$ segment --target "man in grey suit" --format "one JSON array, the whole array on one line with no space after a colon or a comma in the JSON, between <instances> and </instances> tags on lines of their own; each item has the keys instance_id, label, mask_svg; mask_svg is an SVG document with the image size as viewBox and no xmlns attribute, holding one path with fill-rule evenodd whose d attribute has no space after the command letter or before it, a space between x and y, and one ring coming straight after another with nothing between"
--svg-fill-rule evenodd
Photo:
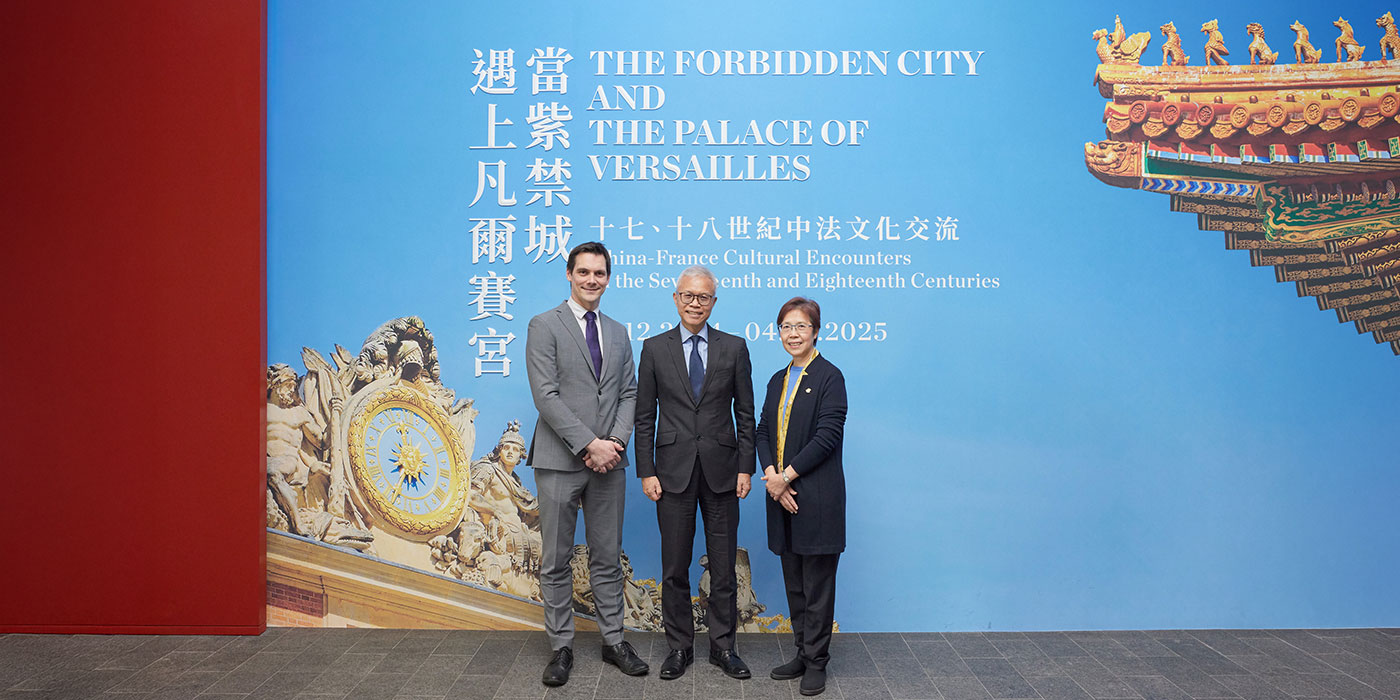
<instances>
[{"instance_id":1,"label":"man in grey suit","mask_svg":"<svg viewBox=\"0 0 1400 700\"><path fill-rule=\"evenodd\" d=\"M632 430L637 392L629 337L623 325L597 312L610 278L610 256L602 243L590 242L575 247L568 256L566 271L572 294L564 303L531 319L528 328L526 358L530 389L539 414L528 463L533 467L538 491L542 540L541 591L545 609L545 625L553 653L541 679L546 686L561 686L568 681L573 661L572 574L570 564L579 509L584 511L591 585L603 642L602 658L630 676L646 675L650 668L623 638L624 578L620 560L625 488L625 447Z\"/></svg>"},{"instance_id":2,"label":"man in grey suit","mask_svg":"<svg viewBox=\"0 0 1400 700\"><path fill-rule=\"evenodd\" d=\"M706 618L710 640L709 660L730 677L746 680L752 673L735 651L737 605L735 568L739 517L738 500L748 495L755 466L755 422L750 359L744 339L719 331L707 323L716 301L716 278L707 268L696 266L681 272L673 298L680 317L680 326L644 341L639 368L636 425L637 475L642 478L644 493L656 503L661 536L663 622L670 651L659 671L663 680L679 678L693 661L694 626L689 576L698 505L703 521L711 587Z\"/></svg>"}]
</instances>

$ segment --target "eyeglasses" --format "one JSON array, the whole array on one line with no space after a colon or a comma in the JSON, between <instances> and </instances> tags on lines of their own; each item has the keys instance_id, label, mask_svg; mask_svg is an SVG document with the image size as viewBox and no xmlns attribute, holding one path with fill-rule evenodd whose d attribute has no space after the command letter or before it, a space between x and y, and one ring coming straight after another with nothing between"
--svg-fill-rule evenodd
<instances>
[{"instance_id":1,"label":"eyeglasses","mask_svg":"<svg viewBox=\"0 0 1400 700\"><path fill-rule=\"evenodd\" d=\"M703 306L707 306L715 301L716 296L708 294L698 294L687 292L678 292L678 297L684 304L697 303Z\"/></svg>"},{"instance_id":2,"label":"eyeglasses","mask_svg":"<svg viewBox=\"0 0 1400 700\"><path fill-rule=\"evenodd\" d=\"M813 328L813 325L806 323L784 323L779 326L779 331L785 334L795 331L804 334L809 330Z\"/></svg>"}]
</instances>

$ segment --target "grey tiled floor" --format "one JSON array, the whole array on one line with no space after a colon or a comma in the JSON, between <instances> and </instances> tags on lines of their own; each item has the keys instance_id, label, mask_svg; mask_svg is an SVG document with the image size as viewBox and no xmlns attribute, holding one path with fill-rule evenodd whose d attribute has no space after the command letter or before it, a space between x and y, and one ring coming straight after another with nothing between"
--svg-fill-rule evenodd
<instances>
[{"instance_id":1,"label":"grey tiled floor","mask_svg":"<svg viewBox=\"0 0 1400 700\"><path fill-rule=\"evenodd\" d=\"M299 698L303 700L424 698L729 699L786 700L800 698L795 682L771 682L766 671L792 654L788 638L774 635L741 635L739 650L755 671L755 679L741 682L726 678L702 657L682 679L662 682L655 673L667 650L662 635L629 634L629 639L654 667L651 676L630 678L601 662L597 635L581 635L575 643L576 661L572 680L563 688L547 689L538 681L550 650L542 633L510 632L272 628L259 637L0 635L0 698L33 700L95 698L114 700L205 698ZM1351 630L1137 631L1110 632L838 634L834 640L826 698L850 700L1043 698L1049 700L1139 698L1143 700L1339 698L1343 700L1400 699L1400 629Z\"/></svg>"}]
</instances>

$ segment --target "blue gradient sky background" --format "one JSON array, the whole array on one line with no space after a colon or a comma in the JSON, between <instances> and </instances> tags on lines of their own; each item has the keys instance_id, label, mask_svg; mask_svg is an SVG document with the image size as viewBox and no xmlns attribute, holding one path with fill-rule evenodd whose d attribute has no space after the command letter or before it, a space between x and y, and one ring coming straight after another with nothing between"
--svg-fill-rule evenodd
<instances>
[{"instance_id":1,"label":"blue gradient sky background","mask_svg":"<svg viewBox=\"0 0 1400 700\"><path fill-rule=\"evenodd\" d=\"M1168 196L1107 187L1083 167L1083 143L1104 138L1091 33L1121 12L1127 31L1154 34L1143 63L1160 63L1160 24L1174 20L1195 66L1203 59L1200 23L1218 17L1235 63L1248 62L1244 24L1261 21L1282 61L1292 63L1292 20L1303 20L1329 61L1337 10L1312 3L1180 4L1169 11L1129 3L981 6L971 3L707 2L668 7L655 3L351 3L274 1L268 19L268 361L300 365L300 347L357 349L367 334L390 317L419 314L436 336L445 383L479 407L477 457L489 449L508 419L535 424L522 360L526 323L567 296L562 262L529 264L520 227L511 265L471 265L470 217L501 212L484 202L469 209L480 151L489 101L517 123L503 132L524 147L530 50L551 44L569 49L571 124L574 204L565 208L515 207L500 214L568 214L580 243L599 216L696 223L709 216L957 216L962 241L919 247L909 271L1000 277L998 290L813 291L828 321L886 321L889 341L819 345L846 374L851 406L845 442L851 532L840 575L837 620L850 631L1222 627L1399 626L1396 404L1400 359L1249 262L1247 251L1225 251L1221 233L1197 231L1194 215L1170 213ZM594 86L646 82L667 90L663 119L869 119L871 127L864 146L718 150L811 154L813 177L804 183L599 183L587 163L587 153L692 152L592 146L585 108ZM597 77L586 57L591 49L984 49L977 77ZM760 492L743 502L740 544L751 551L759 601L786 615L776 557L766 553ZM660 575L654 508L631 481L624 546L642 578ZM508 97L471 96L473 49L515 48L522 89ZM515 320L471 321L469 278L488 269L517 276ZM724 330L768 322L790 291L726 290L712 318ZM471 336L489 326L516 333L513 376L473 378ZM611 290L602 309L621 321L675 322L666 290ZM1343 9L1373 59L1381 4L1354 3ZM751 342L757 392L788 357L774 341ZM666 237L626 245L616 233L606 242L622 250L702 250ZM509 152L518 179L526 158L560 153ZM787 240L740 248L792 249Z\"/></svg>"}]
</instances>

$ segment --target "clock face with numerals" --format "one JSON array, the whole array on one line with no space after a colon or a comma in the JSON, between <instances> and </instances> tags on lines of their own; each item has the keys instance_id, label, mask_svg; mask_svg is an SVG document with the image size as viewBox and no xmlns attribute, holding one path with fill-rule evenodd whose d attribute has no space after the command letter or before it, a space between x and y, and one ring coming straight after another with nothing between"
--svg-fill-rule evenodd
<instances>
[{"instance_id":1,"label":"clock face with numerals","mask_svg":"<svg viewBox=\"0 0 1400 700\"><path fill-rule=\"evenodd\" d=\"M369 399L350 424L349 447L351 466L361 493L383 520L409 535L428 536L445 532L458 524L466 502L469 482L468 461L459 436L443 410L425 396L411 387L401 385L388 388Z\"/></svg>"}]
</instances>

